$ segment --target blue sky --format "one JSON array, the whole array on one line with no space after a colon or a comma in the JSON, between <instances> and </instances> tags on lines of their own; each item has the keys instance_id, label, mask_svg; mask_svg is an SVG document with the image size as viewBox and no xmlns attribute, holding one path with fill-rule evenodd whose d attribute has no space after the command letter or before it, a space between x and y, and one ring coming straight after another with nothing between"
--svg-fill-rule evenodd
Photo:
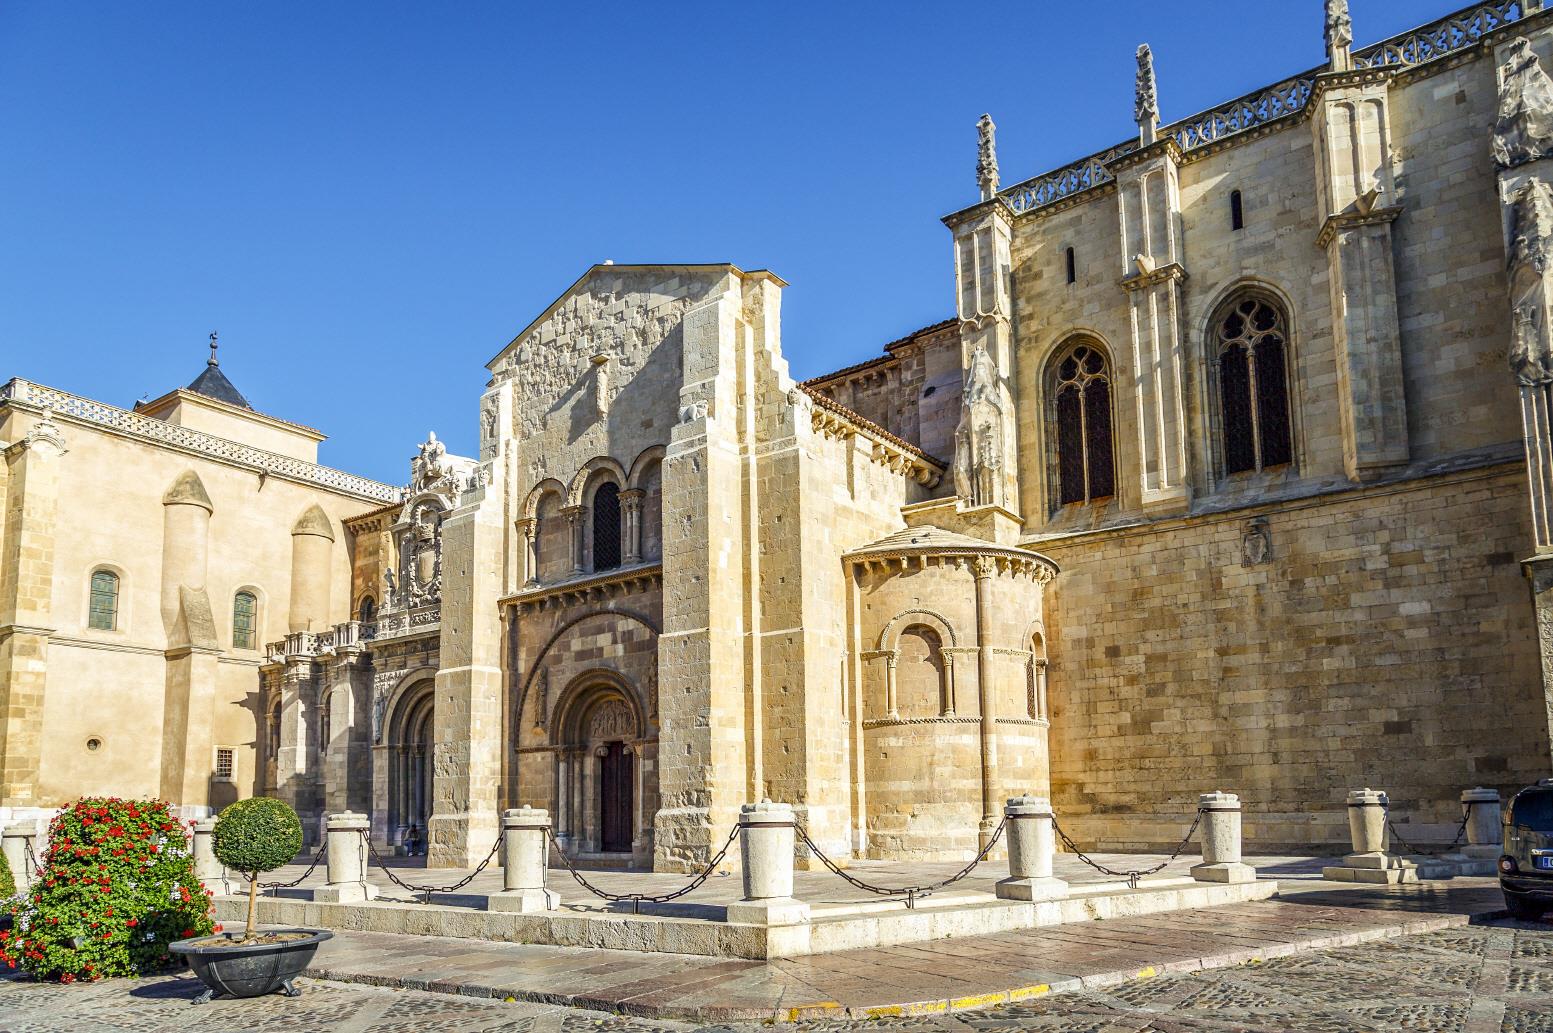
<instances>
[{"instance_id":1,"label":"blue sky","mask_svg":"<svg viewBox=\"0 0 1553 1033\"><path fill-rule=\"evenodd\" d=\"M21 376L123 406L189 382L203 367L209 330L221 331L223 368L257 408L328 432L321 461L399 483L416 444L432 428L458 453L473 453L484 363L592 262L730 262L784 276L784 348L800 378L871 357L884 342L952 314L951 246L938 217L974 201L975 119L993 113L1005 185L1038 174L1130 135L1135 45L1154 46L1164 120L1180 118L1320 63L1321 1L912 4L135 3L0 0L0 379ZM1450 1L1352 0L1356 40L1361 46L1454 10Z\"/></svg>"}]
</instances>

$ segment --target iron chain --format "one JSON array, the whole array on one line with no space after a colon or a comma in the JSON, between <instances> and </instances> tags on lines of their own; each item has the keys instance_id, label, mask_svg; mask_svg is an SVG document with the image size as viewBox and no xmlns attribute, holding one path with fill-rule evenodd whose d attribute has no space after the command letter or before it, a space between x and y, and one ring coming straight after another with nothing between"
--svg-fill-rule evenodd
<instances>
[{"instance_id":1,"label":"iron chain","mask_svg":"<svg viewBox=\"0 0 1553 1033\"><path fill-rule=\"evenodd\" d=\"M1130 888L1136 889L1140 878L1158 873L1175 860L1184 852L1200 824L1205 811L1200 808L1194 820L1181 841L1169 857L1150 868L1141 870L1118 871L1100 864L1081 851L1057 822L1053 813L1052 820L1054 830L1064 846L1082 862L1097 871L1110 876L1127 878Z\"/></svg>"},{"instance_id":2,"label":"iron chain","mask_svg":"<svg viewBox=\"0 0 1553 1033\"><path fill-rule=\"evenodd\" d=\"M625 894L613 894L602 890L590 883L578 870L565 853L551 828L546 828L547 836L561 862L577 883L589 892L600 898L614 903L631 902L635 913L640 914L640 905L644 903L655 904L669 902L691 893L706 881L726 856L739 831L736 823L721 847L690 883L678 890L666 894L650 895L637 893Z\"/></svg>"},{"instance_id":3,"label":"iron chain","mask_svg":"<svg viewBox=\"0 0 1553 1033\"><path fill-rule=\"evenodd\" d=\"M288 882L277 882L259 883L259 888L264 890L287 889L296 887L313 873L317 867L326 857L328 845L328 836L325 835L319 847L306 870L295 880Z\"/></svg>"},{"instance_id":4,"label":"iron chain","mask_svg":"<svg viewBox=\"0 0 1553 1033\"><path fill-rule=\"evenodd\" d=\"M435 893L448 894L463 888L484 871L495 857L503 842L506 833L504 828L485 858L467 876L455 883L444 886L427 886L411 884L400 878L384 862L365 832L361 834L371 861L382 871L393 884L412 893L424 895L423 903L430 903L431 895Z\"/></svg>"},{"instance_id":5,"label":"iron chain","mask_svg":"<svg viewBox=\"0 0 1553 1033\"><path fill-rule=\"evenodd\" d=\"M1006 815L999 823L991 836L972 861L954 875L934 883L917 886L901 887L885 887L868 883L849 874L832 861L814 842L802 825L795 824L795 829L805 845L830 871L855 887L882 896L905 896L908 909L913 909L917 898L927 896L967 877L989 854L1004 832L1007 822Z\"/></svg>"},{"instance_id":6,"label":"iron chain","mask_svg":"<svg viewBox=\"0 0 1553 1033\"><path fill-rule=\"evenodd\" d=\"M1427 856L1437 856L1451 852L1461 846L1465 838L1466 829L1477 801L1465 801L1463 805L1464 811L1462 819L1457 828L1452 841L1446 846L1434 849L1421 849L1409 843L1402 835L1389 816L1389 805L1385 810L1386 825L1393 839L1403 847L1405 852L1412 855Z\"/></svg>"}]
</instances>

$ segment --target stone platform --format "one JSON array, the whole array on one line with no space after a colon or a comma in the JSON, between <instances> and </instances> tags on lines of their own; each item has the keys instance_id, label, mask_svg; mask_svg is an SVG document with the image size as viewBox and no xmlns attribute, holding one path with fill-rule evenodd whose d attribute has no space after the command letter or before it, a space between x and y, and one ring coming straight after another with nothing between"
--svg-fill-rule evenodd
<instances>
[{"instance_id":1,"label":"stone platform","mask_svg":"<svg viewBox=\"0 0 1553 1033\"><path fill-rule=\"evenodd\" d=\"M566 1005L637 1016L708 1023L942 1015L1040 999L1049 994L1129 985L1160 976L1241 965L1397 936L1439 930L1503 914L1495 881L1471 878L1406 886L1336 885L1319 881L1319 867L1282 878L1278 899L899 946L861 949L808 957L764 961L347 932L324 944L307 974L317 978L481 998Z\"/></svg>"}]
</instances>

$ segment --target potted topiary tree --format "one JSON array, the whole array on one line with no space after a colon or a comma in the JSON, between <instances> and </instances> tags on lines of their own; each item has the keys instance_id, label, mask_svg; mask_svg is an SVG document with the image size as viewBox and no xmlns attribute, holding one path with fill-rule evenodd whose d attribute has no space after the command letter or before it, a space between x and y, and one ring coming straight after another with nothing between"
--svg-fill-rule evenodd
<instances>
[{"instance_id":1,"label":"potted topiary tree","mask_svg":"<svg viewBox=\"0 0 1553 1033\"><path fill-rule=\"evenodd\" d=\"M229 805L218 817L213 830L214 855L226 867L242 873L249 879L247 919L242 937L230 933L187 940L170 945L173 952L183 955L208 989L195 1002L204 1003L218 993L238 998L259 996L282 988L288 997L300 995L293 982L305 969L321 942L333 936L328 930L282 929L260 932L257 927L258 876L290 862L302 848L303 832L296 812L283 801L258 796Z\"/></svg>"},{"instance_id":2,"label":"potted topiary tree","mask_svg":"<svg viewBox=\"0 0 1553 1033\"><path fill-rule=\"evenodd\" d=\"M52 820L42 869L26 895L0 907L13 919L12 928L0 932L0 961L40 978L64 982L146 974L169 966L172 941L212 932L210 900L195 876L183 829L162 801L84 798L62 809Z\"/></svg>"}]
</instances>

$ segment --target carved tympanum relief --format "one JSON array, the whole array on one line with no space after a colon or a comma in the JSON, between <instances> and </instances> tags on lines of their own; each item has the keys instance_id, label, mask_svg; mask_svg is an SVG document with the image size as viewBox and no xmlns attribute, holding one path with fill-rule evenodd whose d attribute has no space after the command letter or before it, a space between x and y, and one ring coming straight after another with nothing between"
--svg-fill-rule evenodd
<instances>
[{"instance_id":1,"label":"carved tympanum relief","mask_svg":"<svg viewBox=\"0 0 1553 1033\"><path fill-rule=\"evenodd\" d=\"M611 699L598 706L591 716L588 728L588 740L612 740L633 738L636 733L636 723L633 715L626 703L618 699Z\"/></svg>"}]
</instances>

